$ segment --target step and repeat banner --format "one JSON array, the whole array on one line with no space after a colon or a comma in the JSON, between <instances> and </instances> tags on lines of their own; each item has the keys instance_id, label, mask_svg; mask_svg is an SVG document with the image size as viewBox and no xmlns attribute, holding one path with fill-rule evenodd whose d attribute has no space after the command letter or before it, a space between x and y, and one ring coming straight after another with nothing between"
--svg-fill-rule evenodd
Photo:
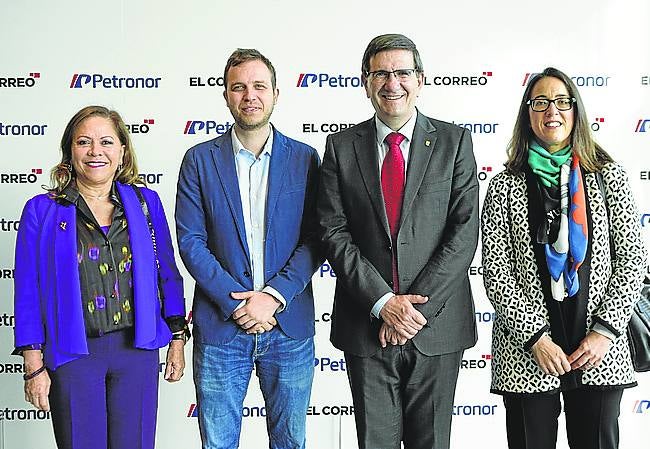
<instances>
[{"instance_id":1,"label":"step and repeat banner","mask_svg":"<svg viewBox=\"0 0 650 449\"><path fill-rule=\"evenodd\" d=\"M594 136L626 169L638 203L645 241L650 242L650 51L650 3L646 0L620 2L600 0L566 2L562 5L505 0L486 2L378 1L360 4L339 0L320 2L253 0L246 2L207 1L166 2L122 1L1 2L0 9L0 268L0 449L38 449L55 447L48 413L37 411L24 401L21 358L9 355L13 347L13 250L23 204L49 182L49 170L59 161L59 139L69 118L84 105L101 104L120 111L130 129L143 179L160 194L169 218L173 217L176 183L181 160L188 147L227 132L233 122L223 98L223 68L230 53L237 47L260 49L276 66L280 96L271 122L283 133L314 146L322 157L326 136L367 119L374 112L360 82L362 52L372 37L389 32L404 33L416 42L425 65L425 85L417 104L422 113L465 127L472 132L482 199L490 179L503 168L506 149L524 87L531 75L550 65L569 73L583 97ZM504 408L500 397L489 393L493 310L483 291L480 248L470 269L475 296L479 343L464 353L454 409L452 448L506 448ZM308 418L308 446L315 449L356 448L354 420L343 355L329 343L330 315L336 274L325 262L314 275L316 298L316 371ZM157 448L200 447L191 365L192 349L186 346L187 374L177 385L161 381ZM638 375L639 387L624 392L620 416L622 449L647 449L650 424L650 374ZM254 375L243 409L242 448L267 448L264 404ZM194 283L179 259L189 311ZM561 424L559 447L567 447ZM165 353L161 351L161 380Z\"/></svg>"}]
</instances>

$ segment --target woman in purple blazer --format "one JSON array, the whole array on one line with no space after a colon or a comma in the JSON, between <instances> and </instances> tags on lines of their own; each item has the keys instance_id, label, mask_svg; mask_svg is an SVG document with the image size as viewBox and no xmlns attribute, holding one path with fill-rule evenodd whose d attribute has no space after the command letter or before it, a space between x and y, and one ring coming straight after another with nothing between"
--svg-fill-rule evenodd
<instances>
[{"instance_id":1,"label":"woman in purple blazer","mask_svg":"<svg viewBox=\"0 0 650 449\"><path fill-rule=\"evenodd\" d=\"M154 191L135 185L140 183L134 152L126 126L118 113L100 106L82 108L68 123L61 141L62 160L51 172L52 187L48 191L29 200L24 207L17 236L15 260L15 353L24 356L25 399L41 410L51 410L55 437L59 448L84 449L125 449L154 448L159 369L158 348L169 344L164 378L170 382L180 381L185 364L183 349L187 335L182 280L176 265L168 226L160 199Z\"/></svg>"}]
</instances>

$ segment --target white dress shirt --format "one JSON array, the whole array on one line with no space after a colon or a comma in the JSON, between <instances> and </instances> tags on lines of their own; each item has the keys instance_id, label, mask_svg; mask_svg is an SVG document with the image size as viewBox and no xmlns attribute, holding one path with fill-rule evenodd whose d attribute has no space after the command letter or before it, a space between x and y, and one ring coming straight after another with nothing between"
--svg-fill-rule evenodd
<instances>
[{"instance_id":1,"label":"white dress shirt","mask_svg":"<svg viewBox=\"0 0 650 449\"><path fill-rule=\"evenodd\" d=\"M282 303L279 311L284 310L286 302L282 295L275 289L269 286L265 286L264 269L265 225L269 170L273 144L273 129L269 124L269 136L258 157L251 151L245 148L236 136L234 127L231 135L243 215L246 240L249 251L254 291L261 291L271 295ZM244 300L237 308L245 306Z\"/></svg>"}]
</instances>

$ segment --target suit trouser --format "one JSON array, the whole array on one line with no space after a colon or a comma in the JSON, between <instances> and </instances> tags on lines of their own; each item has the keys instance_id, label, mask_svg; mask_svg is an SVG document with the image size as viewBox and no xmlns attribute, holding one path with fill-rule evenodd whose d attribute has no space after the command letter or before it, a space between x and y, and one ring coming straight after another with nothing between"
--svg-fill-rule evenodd
<instances>
[{"instance_id":1,"label":"suit trouser","mask_svg":"<svg viewBox=\"0 0 650 449\"><path fill-rule=\"evenodd\" d=\"M623 389L605 390L587 389L583 388L562 392L568 441L570 449L617 449L619 442L618 418L620 411L620 404ZM541 394L530 396L513 394L504 396L504 402L506 410L506 424L509 449L552 449L556 447L558 420L561 409L559 392L551 394Z\"/></svg>"},{"instance_id":2,"label":"suit trouser","mask_svg":"<svg viewBox=\"0 0 650 449\"><path fill-rule=\"evenodd\" d=\"M142 350L133 347L133 329L109 333L97 338L87 338L90 355L67 363L50 372L52 382L49 397L56 443L59 449L154 449L158 394L159 360L158 350Z\"/></svg>"},{"instance_id":3,"label":"suit trouser","mask_svg":"<svg viewBox=\"0 0 650 449\"><path fill-rule=\"evenodd\" d=\"M402 440L406 449L449 449L451 420L456 383L463 351L434 356L427 356L418 351L410 340L403 346L389 346L368 357L360 357L345 353L348 377L350 384L355 412L358 443L360 449L399 449Z\"/></svg>"}]
</instances>

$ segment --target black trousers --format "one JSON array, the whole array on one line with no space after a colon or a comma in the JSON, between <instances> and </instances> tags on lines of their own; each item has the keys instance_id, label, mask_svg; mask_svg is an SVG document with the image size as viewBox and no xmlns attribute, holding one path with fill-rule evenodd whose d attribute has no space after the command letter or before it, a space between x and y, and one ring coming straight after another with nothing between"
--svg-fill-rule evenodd
<instances>
[{"instance_id":1,"label":"black trousers","mask_svg":"<svg viewBox=\"0 0 650 449\"><path fill-rule=\"evenodd\" d=\"M562 392L568 441L570 449L617 449L619 444L619 433L618 420L623 389L599 390L583 388ZM554 449L556 445L558 424L558 418L561 411L560 392L554 394L524 395L504 395L504 402L506 410L506 424L509 449Z\"/></svg>"},{"instance_id":2,"label":"black trousers","mask_svg":"<svg viewBox=\"0 0 650 449\"><path fill-rule=\"evenodd\" d=\"M402 440L406 449L448 449L455 388L463 351L436 356L427 356L419 352L409 340L404 346L388 346L371 357L359 357L346 353L347 370L355 411L358 444L360 449L399 449Z\"/></svg>"}]
</instances>

